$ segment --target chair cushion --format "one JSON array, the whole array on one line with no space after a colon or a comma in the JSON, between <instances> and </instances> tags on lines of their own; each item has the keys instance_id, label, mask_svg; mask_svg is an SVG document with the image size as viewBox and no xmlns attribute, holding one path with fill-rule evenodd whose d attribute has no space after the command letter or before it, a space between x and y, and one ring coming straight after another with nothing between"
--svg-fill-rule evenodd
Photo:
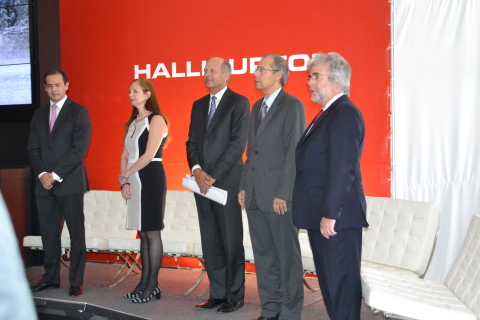
<instances>
[{"instance_id":1,"label":"chair cushion","mask_svg":"<svg viewBox=\"0 0 480 320\"><path fill-rule=\"evenodd\" d=\"M107 250L107 241L106 239L85 237L85 240L87 251L102 251ZM71 238L61 237L61 245L62 249L71 249Z\"/></svg>"},{"instance_id":2,"label":"chair cushion","mask_svg":"<svg viewBox=\"0 0 480 320\"><path fill-rule=\"evenodd\" d=\"M23 245L24 247L39 248L43 249L43 245L42 241L41 236L25 236L23 239Z\"/></svg>"},{"instance_id":3,"label":"chair cushion","mask_svg":"<svg viewBox=\"0 0 480 320\"><path fill-rule=\"evenodd\" d=\"M140 250L140 239L128 239L118 238L115 238L111 239L107 239L107 246L108 250L113 251L139 252Z\"/></svg>"},{"instance_id":4,"label":"chair cushion","mask_svg":"<svg viewBox=\"0 0 480 320\"><path fill-rule=\"evenodd\" d=\"M392 269L392 267L375 266L371 263L366 267L362 261L362 291L366 303L373 308L384 311L387 313L414 319L457 320L477 320L475 314L471 311L443 284L418 278L417 275L405 269Z\"/></svg>"},{"instance_id":5,"label":"chair cushion","mask_svg":"<svg viewBox=\"0 0 480 320\"><path fill-rule=\"evenodd\" d=\"M164 254L171 255L186 255L191 254L193 253L188 250L189 247L187 243L180 241L173 241L163 240L163 246Z\"/></svg>"}]
</instances>

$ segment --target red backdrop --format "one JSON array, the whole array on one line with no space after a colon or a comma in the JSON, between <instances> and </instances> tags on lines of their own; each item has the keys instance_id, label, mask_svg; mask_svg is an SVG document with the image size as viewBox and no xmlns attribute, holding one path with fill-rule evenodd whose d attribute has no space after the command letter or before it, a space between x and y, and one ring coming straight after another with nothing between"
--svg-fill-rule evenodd
<instances>
[{"instance_id":1,"label":"red backdrop","mask_svg":"<svg viewBox=\"0 0 480 320\"><path fill-rule=\"evenodd\" d=\"M92 190L118 190L119 161L122 148L123 126L131 112L128 94L129 84L134 78L136 69L143 70L139 77L151 79L155 86L162 111L170 119L173 141L164 153L164 164L167 171L168 189L182 190L181 179L189 170L186 160L185 143L187 136L192 102L208 93L201 76L194 75L202 70L202 62L214 55L234 60L234 68L240 74L234 74L229 85L233 90L248 97L251 105L263 96L254 87L250 64L253 58L272 52L287 56L294 70L303 69L304 61L299 55L311 55L319 51L326 52L334 51L343 55L352 66L351 98L364 114L367 132L362 164L366 194L373 196L390 196L389 109L389 77L390 9L388 1L376 0L365 2L345 0L329 1L325 0L231 1L204 0L162 1L128 1L60 0L61 50L62 66L70 77L69 96L89 109L93 127L93 135L86 163ZM308 71L292 71L285 90L296 96L305 104L308 124L318 111L318 105L311 101L305 79ZM241 72L243 63L246 58L248 69Z\"/></svg>"}]
</instances>

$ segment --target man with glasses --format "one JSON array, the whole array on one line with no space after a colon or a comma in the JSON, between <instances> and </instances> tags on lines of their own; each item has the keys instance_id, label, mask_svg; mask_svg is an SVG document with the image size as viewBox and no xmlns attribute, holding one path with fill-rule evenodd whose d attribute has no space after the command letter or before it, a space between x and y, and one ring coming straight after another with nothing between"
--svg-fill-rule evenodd
<instances>
[{"instance_id":1,"label":"man with glasses","mask_svg":"<svg viewBox=\"0 0 480 320\"><path fill-rule=\"evenodd\" d=\"M298 235L298 229L293 225L291 204L295 171L295 147L305 128L305 112L302 103L295 97L283 91L289 72L286 60L276 54L269 54L262 57L254 74L256 88L264 93L264 97L254 104L251 115L248 139L247 158L240 184L238 197L240 204L247 212L257 274L257 281L262 310L259 320L276 319L286 319L291 320L300 319L303 301L302 265Z\"/></svg>"},{"instance_id":2,"label":"man with glasses","mask_svg":"<svg viewBox=\"0 0 480 320\"><path fill-rule=\"evenodd\" d=\"M293 217L295 225L300 228L307 229L314 258L315 267L328 314L332 320L359 320L362 295L361 289L360 266L362 243L362 228L368 226L365 215L366 206L360 167L360 159L364 145L365 128L362 113L349 99L351 68L347 61L337 53L317 54L308 64L309 76L307 80L311 93L311 99L323 107L302 136L296 150L296 176L293 197Z\"/></svg>"}]
</instances>

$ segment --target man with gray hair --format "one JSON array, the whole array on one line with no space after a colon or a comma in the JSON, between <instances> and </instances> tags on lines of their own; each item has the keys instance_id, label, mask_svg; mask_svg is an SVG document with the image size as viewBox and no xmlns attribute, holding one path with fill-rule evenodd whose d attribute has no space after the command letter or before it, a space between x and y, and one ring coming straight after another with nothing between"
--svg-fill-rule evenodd
<instances>
[{"instance_id":1,"label":"man with gray hair","mask_svg":"<svg viewBox=\"0 0 480 320\"><path fill-rule=\"evenodd\" d=\"M303 301L303 273L298 236L298 229L293 225L291 201L295 176L295 147L305 128L305 113L303 105L297 98L285 92L283 88L288 78L289 70L285 59L276 54L269 54L262 57L254 74L256 88L264 93L264 97L255 103L250 121L248 140L247 158L240 184L238 198L242 207L246 208L257 274L257 281L262 310L259 320L276 319L284 319L293 320L300 319Z\"/></svg>"},{"instance_id":2,"label":"man with gray hair","mask_svg":"<svg viewBox=\"0 0 480 320\"><path fill-rule=\"evenodd\" d=\"M360 320L360 313L362 294L361 290L360 265L362 242L362 228L368 226L366 219L366 205L360 168L360 159L364 145L365 128L362 113L349 99L351 68L347 61L337 53L320 54L312 58L308 64L309 75L307 80L311 93L311 99L323 107L304 133L296 148L296 175L293 196L293 219L296 226L307 230L314 258L315 267L328 314L332 320Z\"/></svg>"},{"instance_id":3,"label":"man with gray hair","mask_svg":"<svg viewBox=\"0 0 480 320\"><path fill-rule=\"evenodd\" d=\"M202 194L206 194L210 188L214 186L228 191L227 203L223 205L213 201L199 194L195 194L201 236L202 248L205 266L210 282L210 299L203 303L196 305L196 309L215 309L219 312L225 313L235 311L244 305L245 263L243 241L242 213L236 197L243 164L242 154L245 150L250 112L248 99L232 91L227 85L231 76L231 66L225 59L214 57L207 61L204 71L204 82L210 93L193 103L188 139L186 143L187 158L189 165Z\"/></svg>"}]
</instances>

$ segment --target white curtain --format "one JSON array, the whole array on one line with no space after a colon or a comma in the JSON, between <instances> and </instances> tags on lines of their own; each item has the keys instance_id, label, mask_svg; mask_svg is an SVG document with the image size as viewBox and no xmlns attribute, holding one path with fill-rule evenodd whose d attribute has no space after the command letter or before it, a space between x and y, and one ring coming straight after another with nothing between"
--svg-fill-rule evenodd
<instances>
[{"instance_id":1,"label":"white curtain","mask_svg":"<svg viewBox=\"0 0 480 320\"><path fill-rule=\"evenodd\" d=\"M397 198L438 203L442 208L439 232L434 255L426 276L429 280L443 281L463 241L471 215L480 213L480 0L393 0L392 5L392 94L392 196Z\"/></svg>"}]
</instances>

